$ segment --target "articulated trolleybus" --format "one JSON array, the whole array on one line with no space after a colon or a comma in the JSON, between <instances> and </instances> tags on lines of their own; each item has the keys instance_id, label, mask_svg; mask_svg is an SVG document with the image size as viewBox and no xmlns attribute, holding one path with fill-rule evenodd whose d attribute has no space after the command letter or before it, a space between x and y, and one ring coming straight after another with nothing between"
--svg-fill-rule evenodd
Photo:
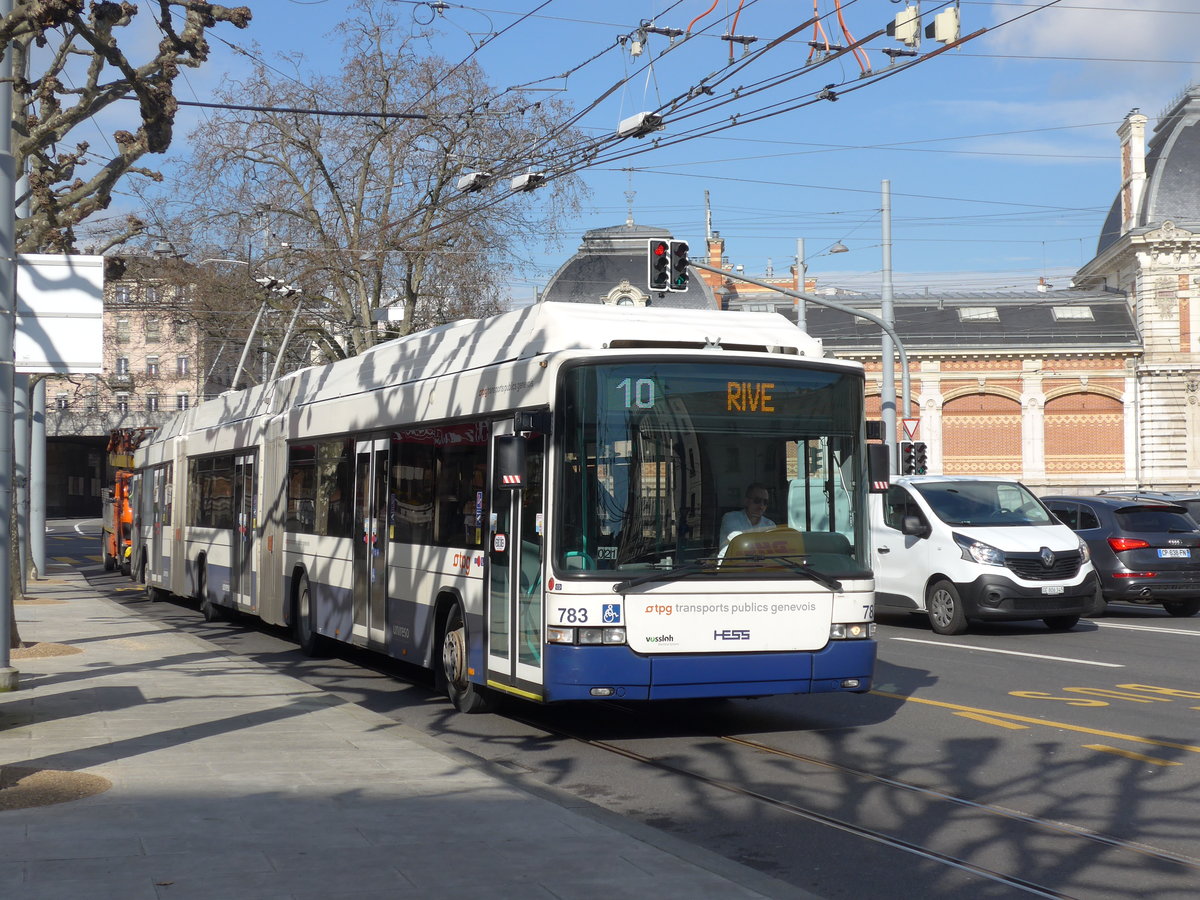
<instances>
[{"instance_id":1,"label":"articulated trolleybus","mask_svg":"<svg viewBox=\"0 0 1200 900\"><path fill-rule=\"evenodd\" d=\"M459 710L476 711L498 692L537 701L740 697L869 689L875 660L873 582L869 564L863 370L858 364L823 358L821 344L776 315L545 303L491 318L459 322L379 345L358 357L299 371L254 389L228 393L179 414L138 449L140 539L133 571L153 598L164 592L198 599L207 618L233 609L291 629L306 653L340 640L430 668ZM750 490L767 493L766 523L723 540L722 518L743 508Z\"/></svg>"}]
</instances>

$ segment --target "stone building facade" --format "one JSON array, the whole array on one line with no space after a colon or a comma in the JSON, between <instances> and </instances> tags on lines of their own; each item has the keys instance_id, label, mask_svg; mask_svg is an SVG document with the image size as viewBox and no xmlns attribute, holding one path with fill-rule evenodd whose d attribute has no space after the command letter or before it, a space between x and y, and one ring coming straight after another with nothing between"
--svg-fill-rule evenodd
<instances>
[{"instance_id":1,"label":"stone building facade","mask_svg":"<svg viewBox=\"0 0 1200 900\"><path fill-rule=\"evenodd\" d=\"M166 275L163 262L150 256L107 258L105 269L102 373L96 376L51 376L46 383L47 486L46 506L49 517L98 515L101 491L112 480L106 466L106 447L111 429L157 426L176 413L220 391L224 369L209 376L212 365L210 350L189 310L194 287L178 277L179 271Z\"/></svg>"},{"instance_id":2,"label":"stone building facade","mask_svg":"<svg viewBox=\"0 0 1200 900\"><path fill-rule=\"evenodd\" d=\"M1051 290L1042 285L1025 292L896 296L896 325L910 357L911 407L896 416L919 420L919 438L928 444L931 472L1015 475L1042 492L1086 492L1106 488L1139 487L1174 490L1200 488L1200 86L1182 92L1159 119L1147 146L1147 117L1134 109L1116 131L1121 151L1121 178L1113 205L1101 229L1096 256L1079 270L1070 290ZM809 302L806 306L806 327L837 355L862 361L868 372L868 415L880 415L879 329L867 322ZM708 275L726 309L774 309L795 318L795 300L747 285L732 286ZM880 295L838 292L829 298L879 314ZM726 260L724 243L715 232L709 239L709 259ZM779 280L783 287L796 288L795 274Z\"/></svg>"}]
</instances>

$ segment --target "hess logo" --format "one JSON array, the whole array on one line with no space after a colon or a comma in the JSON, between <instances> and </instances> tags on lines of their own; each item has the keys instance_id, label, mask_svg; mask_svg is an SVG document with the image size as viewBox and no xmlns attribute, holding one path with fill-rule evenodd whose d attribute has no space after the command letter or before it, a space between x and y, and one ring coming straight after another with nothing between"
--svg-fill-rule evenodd
<instances>
[{"instance_id":1,"label":"hess logo","mask_svg":"<svg viewBox=\"0 0 1200 900\"><path fill-rule=\"evenodd\" d=\"M726 629L724 630L714 630L714 640L720 640L724 641L733 640L750 640L750 629Z\"/></svg>"}]
</instances>

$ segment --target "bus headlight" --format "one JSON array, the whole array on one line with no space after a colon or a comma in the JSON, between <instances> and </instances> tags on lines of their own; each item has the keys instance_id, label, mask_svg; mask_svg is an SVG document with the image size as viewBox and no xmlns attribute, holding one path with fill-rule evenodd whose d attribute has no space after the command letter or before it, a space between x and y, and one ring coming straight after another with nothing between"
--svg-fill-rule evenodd
<instances>
[{"instance_id":1,"label":"bus headlight","mask_svg":"<svg viewBox=\"0 0 1200 900\"><path fill-rule=\"evenodd\" d=\"M624 627L599 627L577 628L548 626L546 634L548 643L591 645L613 645L626 643L626 632Z\"/></svg>"},{"instance_id":2,"label":"bus headlight","mask_svg":"<svg viewBox=\"0 0 1200 900\"><path fill-rule=\"evenodd\" d=\"M831 625L830 640L857 640L873 638L876 632L876 625L872 622L863 622L859 623L836 623Z\"/></svg>"}]
</instances>

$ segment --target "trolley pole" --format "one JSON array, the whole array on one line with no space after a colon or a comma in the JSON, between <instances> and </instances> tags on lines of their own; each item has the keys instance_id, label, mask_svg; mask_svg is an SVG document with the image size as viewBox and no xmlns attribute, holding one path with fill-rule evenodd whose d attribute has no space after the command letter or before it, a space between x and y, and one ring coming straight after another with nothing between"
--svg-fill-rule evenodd
<instances>
[{"instance_id":1,"label":"trolley pole","mask_svg":"<svg viewBox=\"0 0 1200 900\"><path fill-rule=\"evenodd\" d=\"M827 298L801 291L794 291L689 259L689 267L715 274L738 281L747 283L794 298L834 309L872 322L880 327L891 339L900 360L902 384L902 402L907 410L910 402L910 377L907 353L902 342L893 325L881 318L872 314L831 300Z\"/></svg>"}]
</instances>

